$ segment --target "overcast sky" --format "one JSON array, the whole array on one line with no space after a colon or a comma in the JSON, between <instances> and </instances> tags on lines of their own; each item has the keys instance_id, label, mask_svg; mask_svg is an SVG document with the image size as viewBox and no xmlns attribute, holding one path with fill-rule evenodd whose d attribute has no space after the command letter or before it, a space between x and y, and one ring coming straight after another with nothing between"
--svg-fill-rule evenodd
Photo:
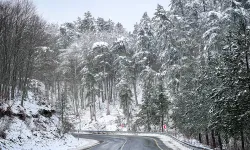
<instances>
[{"instance_id":1,"label":"overcast sky","mask_svg":"<svg viewBox=\"0 0 250 150\"><path fill-rule=\"evenodd\" d=\"M130 31L132 31L134 26L135 22L139 22L140 18L142 17L143 13L147 11L150 17L152 17L158 4L162 5L167 10L169 6L170 0L33 0L33 1L37 8L39 14L41 14L46 21L53 23L57 23L62 24L60 23L75 21L79 17L83 17L84 12L90 11L95 18L102 17L106 20L110 18L115 22L121 22L124 26L124 27Z\"/></svg>"}]
</instances>

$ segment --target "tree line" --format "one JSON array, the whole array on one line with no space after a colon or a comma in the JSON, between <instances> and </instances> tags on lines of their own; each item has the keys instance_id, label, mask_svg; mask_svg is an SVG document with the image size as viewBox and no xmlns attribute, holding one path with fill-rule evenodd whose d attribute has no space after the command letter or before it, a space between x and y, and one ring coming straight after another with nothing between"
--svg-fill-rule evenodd
<instances>
[{"instance_id":1,"label":"tree line","mask_svg":"<svg viewBox=\"0 0 250 150\"><path fill-rule=\"evenodd\" d=\"M13 0L15 1L1 1L0 4L0 54L0 98L5 101L9 100L13 100L18 90L22 95L22 103L27 95L27 86L32 75L33 70L35 68L33 64L37 56L38 51L42 49L43 46L48 46L50 43L49 39L50 35L46 31L47 24L42 18L37 15L34 5L29 1L25 0L19 1Z\"/></svg>"}]
</instances>

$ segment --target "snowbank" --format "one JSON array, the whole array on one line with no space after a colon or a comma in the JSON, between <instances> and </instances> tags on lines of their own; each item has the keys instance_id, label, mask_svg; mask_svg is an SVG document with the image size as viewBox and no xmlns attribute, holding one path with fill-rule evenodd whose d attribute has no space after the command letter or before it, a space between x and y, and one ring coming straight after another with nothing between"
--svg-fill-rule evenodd
<instances>
[{"instance_id":1,"label":"snowbank","mask_svg":"<svg viewBox=\"0 0 250 150\"><path fill-rule=\"evenodd\" d=\"M62 138L40 138L36 138L32 137L27 140L20 142L14 142L7 140L0 140L0 149L5 150L38 150L36 149L43 150L74 150L83 149L94 146L95 145L99 143L98 141L87 139L77 139L71 135L66 135Z\"/></svg>"},{"instance_id":2,"label":"snowbank","mask_svg":"<svg viewBox=\"0 0 250 150\"><path fill-rule=\"evenodd\" d=\"M177 134L177 138L176 136L175 138L182 142L195 146L204 148L205 149L210 149L208 146L201 144L198 140L194 139L189 139L185 138L182 134Z\"/></svg>"}]
</instances>

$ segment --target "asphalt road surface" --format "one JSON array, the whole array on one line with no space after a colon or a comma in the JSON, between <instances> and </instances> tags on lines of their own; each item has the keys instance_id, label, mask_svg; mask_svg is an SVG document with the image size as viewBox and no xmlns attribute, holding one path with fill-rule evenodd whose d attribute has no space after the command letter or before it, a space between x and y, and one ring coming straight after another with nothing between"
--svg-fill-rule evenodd
<instances>
[{"instance_id":1,"label":"asphalt road surface","mask_svg":"<svg viewBox=\"0 0 250 150\"><path fill-rule=\"evenodd\" d=\"M152 137L132 136L125 136L127 135L122 136L114 135L109 135L89 134L77 134L73 136L75 136L81 138L92 139L96 140L101 141L101 144L98 145L88 149L89 150L172 150L172 149L167 147L163 142L156 138Z\"/></svg>"}]
</instances>

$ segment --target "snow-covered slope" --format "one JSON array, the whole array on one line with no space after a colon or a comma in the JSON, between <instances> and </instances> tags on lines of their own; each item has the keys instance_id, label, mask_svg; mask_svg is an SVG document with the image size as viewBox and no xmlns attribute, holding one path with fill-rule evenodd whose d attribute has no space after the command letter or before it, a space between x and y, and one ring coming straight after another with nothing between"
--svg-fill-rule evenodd
<instances>
[{"instance_id":1,"label":"snow-covered slope","mask_svg":"<svg viewBox=\"0 0 250 150\"><path fill-rule=\"evenodd\" d=\"M96 122L95 120L91 121L90 116L90 109L88 106L85 110L81 110L79 116L71 116L71 120L74 122L76 131L77 129L82 130L103 131L127 131L128 127L127 120L124 114L122 109L120 108L120 104L119 100L117 100L113 101L110 105L110 115L106 115L107 109L107 102L102 103L101 101L100 104L100 108L99 105L99 100L97 97L96 106ZM132 120L130 120L131 124L129 125L132 125L137 118L136 117L136 116L140 109L140 106L136 106L135 101L133 96L133 103L131 107L132 113ZM140 86L137 87L138 91L137 90L139 104L143 103L142 102L142 91L140 87Z\"/></svg>"},{"instance_id":2,"label":"snow-covered slope","mask_svg":"<svg viewBox=\"0 0 250 150\"><path fill-rule=\"evenodd\" d=\"M111 105L110 106L110 115L106 115L106 111L107 111L106 107L106 103L101 103L101 109L97 108L96 109L96 121L91 121L90 116L90 112L89 107L82 111L80 115L80 117L74 118L75 120L76 125L76 129L85 130L102 131L100 130L107 131L111 131L122 130L126 131L127 130L126 127L121 128L121 124L125 124L126 123L125 120L126 120L124 114L122 113L122 109L119 109L119 104Z\"/></svg>"},{"instance_id":3,"label":"snow-covered slope","mask_svg":"<svg viewBox=\"0 0 250 150\"><path fill-rule=\"evenodd\" d=\"M2 103L0 106L0 149L6 150L37 149L43 150L54 149L66 149L80 147L97 143L97 141L81 139L75 139L72 135L68 134L61 136L60 131L60 122L53 108L49 105L43 102L39 102L35 101L33 93L29 92L27 101L24 101L24 105L22 108L20 98L15 99L15 101L11 101L7 103Z\"/></svg>"}]
</instances>

